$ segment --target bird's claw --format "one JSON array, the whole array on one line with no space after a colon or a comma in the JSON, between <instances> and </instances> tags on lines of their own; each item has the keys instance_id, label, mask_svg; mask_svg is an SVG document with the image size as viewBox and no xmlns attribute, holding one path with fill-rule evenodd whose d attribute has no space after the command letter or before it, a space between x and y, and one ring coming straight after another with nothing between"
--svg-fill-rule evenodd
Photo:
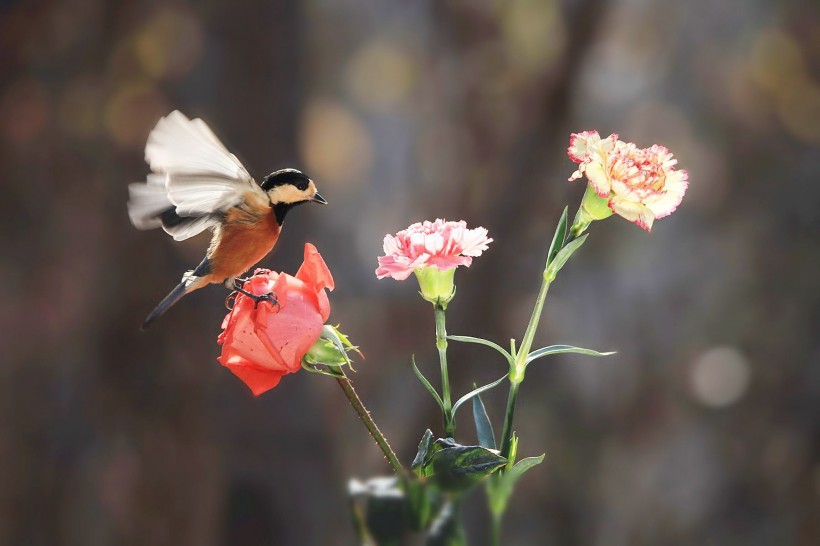
<instances>
[{"instance_id":1,"label":"bird's claw","mask_svg":"<svg viewBox=\"0 0 820 546\"><path fill-rule=\"evenodd\" d=\"M274 292L269 292L263 295L253 296L250 297L254 300L254 308L255 310L261 301L267 301L276 306L278 312L280 307L279 303Z\"/></svg>"}]
</instances>

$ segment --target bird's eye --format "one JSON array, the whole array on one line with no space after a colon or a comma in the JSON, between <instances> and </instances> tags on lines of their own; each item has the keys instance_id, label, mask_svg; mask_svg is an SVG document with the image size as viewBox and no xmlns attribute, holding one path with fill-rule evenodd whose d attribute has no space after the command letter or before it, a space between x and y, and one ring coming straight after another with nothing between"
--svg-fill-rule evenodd
<instances>
[{"instance_id":1,"label":"bird's eye","mask_svg":"<svg viewBox=\"0 0 820 546\"><path fill-rule=\"evenodd\" d=\"M299 181L296 186L298 190L303 191L304 191L307 189L308 185L307 181Z\"/></svg>"}]
</instances>

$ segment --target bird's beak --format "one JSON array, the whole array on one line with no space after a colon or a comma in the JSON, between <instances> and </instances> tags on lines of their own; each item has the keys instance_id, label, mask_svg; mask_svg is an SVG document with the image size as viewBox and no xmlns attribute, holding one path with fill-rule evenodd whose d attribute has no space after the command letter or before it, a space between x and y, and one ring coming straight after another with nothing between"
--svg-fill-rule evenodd
<instances>
[{"instance_id":1,"label":"bird's beak","mask_svg":"<svg viewBox=\"0 0 820 546\"><path fill-rule=\"evenodd\" d=\"M314 202L326 205L328 204L327 200L323 197L317 192L312 198L311 201Z\"/></svg>"}]
</instances>

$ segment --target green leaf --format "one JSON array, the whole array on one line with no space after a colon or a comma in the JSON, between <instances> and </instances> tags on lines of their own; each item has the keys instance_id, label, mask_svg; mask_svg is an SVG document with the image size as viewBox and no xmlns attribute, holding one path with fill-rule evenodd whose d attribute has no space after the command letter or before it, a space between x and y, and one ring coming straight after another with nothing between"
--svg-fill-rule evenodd
<instances>
[{"instance_id":1,"label":"green leaf","mask_svg":"<svg viewBox=\"0 0 820 546\"><path fill-rule=\"evenodd\" d=\"M476 395L473 399L472 405L474 421L476 426L477 436L479 445L491 449L496 449L496 443L493 428L480 395Z\"/></svg>"},{"instance_id":2,"label":"green leaf","mask_svg":"<svg viewBox=\"0 0 820 546\"><path fill-rule=\"evenodd\" d=\"M430 454L433 443L433 432L428 428L423 435L418 447L417 453L411 465L411 469L415 471L419 467L423 464Z\"/></svg>"},{"instance_id":3,"label":"green leaf","mask_svg":"<svg viewBox=\"0 0 820 546\"><path fill-rule=\"evenodd\" d=\"M456 492L465 490L479 483L494 472L507 464L507 459L499 455L497 451L488 449L481 446L463 446L448 438L436 440L427 461L417 471L420 475L428 478L436 485L444 491Z\"/></svg>"},{"instance_id":4,"label":"green leaf","mask_svg":"<svg viewBox=\"0 0 820 546\"><path fill-rule=\"evenodd\" d=\"M475 389L469 392L457 400L453 406L452 410L452 414L455 415L459 407L473 397L494 387L501 383L505 379L507 378L509 374L505 374L505 375L493 382L483 386Z\"/></svg>"},{"instance_id":5,"label":"green leaf","mask_svg":"<svg viewBox=\"0 0 820 546\"><path fill-rule=\"evenodd\" d=\"M413 355L412 358L412 367L415 373L419 379L436 401L443 412L444 410L444 405L442 400L440 396L435 389L430 383L424 376L421 372L416 365L415 360Z\"/></svg>"},{"instance_id":6,"label":"green leaf","mask_svg":"<svg viewBox=\"0 0 820 546\"><path fill-rule=\"evenodd\" d=\"M490 347L502 354L510 364L512 360L512 357L510 353L497 344L491 341L480 338L468 336L449 335L447 339L460 342L480 344Z\"/></svg>"},{"instance_id":7,"label":"green leaf","mask_svg":"<svg viewBox=\"0 0 820 546\"><path fill-rule=\"evenodd\" d=\"M548 265L546 274L550 279L554 279L559 271L565 264L576 250L586 241L588 234L585 235L573 240L567 244L558 252L553 260Z\"/></svg>"},{"instance_id":8,"label":"green leaf","mask_svg":"<svg viewBox=\"0 0 820 546\"><path fill-rule=\"evenodd\" d=\"M354 520L358 526L364 527L358 532L370 537L379 545L398 546L409 532L409 528L407 500L398 480L394 477L388 478L373 478L363 483L352 479L348 487L353 509ZM362 510L362 500L364 505Z\"/></svg>"},{"instance_id":9,"label":"green leaf","mask_svg":"<svg viewBox=\"0 0 820 546\"><path fill-rule=\"evenodd\" d=\"M548 266L553 260L563 246L568 228L568 207L565 207L560 218L554 234L554 236L550 246L547 261Z\"/></svg>"},{"instance_id":10,"label":"green leaf","mask_svg":"<svg viewBox=\"0 0 820 546\"><path fill-rule=\"evenodd\" d=\"M545 454L540 455L542 456L524 458L507 470L504 474L495 476L487 489L491 511L497 515L503 514L513 492L515 484L525 472L543 462Z\"/></svg>"},{"instance_id":11,"label":"green leaf","mask_svg":"<svg viewBox=\"0 0 820 546\"><path fill-rule=\"evenodd\" d=\"M566 345L554 345L552 346L544 347L531 352L528 356L524 364L527 365L536 359L555 354L570 353L582 354L592 356L609 356L615 354L615 352L602 352Z\"/></svg>"},{"instance_id":12,"label":"green leaf","mask_svg":"<svg viewBox=\"0 0 820 546\"><path fill-rule=\"evenodd\" d=\"M445 504L432 524L427 536L426 546L463 546L467 544L465 533L460 521L459 515L454 503L451 501Z\"/></svg>"}]
</instances>

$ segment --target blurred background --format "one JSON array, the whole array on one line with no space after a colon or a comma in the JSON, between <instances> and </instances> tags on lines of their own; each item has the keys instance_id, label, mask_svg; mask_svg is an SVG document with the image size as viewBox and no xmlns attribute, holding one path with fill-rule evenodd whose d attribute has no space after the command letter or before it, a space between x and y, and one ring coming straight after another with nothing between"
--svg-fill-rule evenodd
<instances>
[{"instance_id":1,"label":"blurred background","mask_svg":"<svg viewBox=\"0 0 820 546\"><path fill-rule=\"evenodd\" d=\"M411 460L424 428L441 431L437 408L410 371L412 352L430 377L437 377L432 313L411 282L377 281L373 273L383 237L419 220L445 217L487 227L496 243L457 276L458 294L448 313L448 331L503 340L521 337L534 300L549 238L563 205L577 206L584 184L565 181L574 169L565 152L570 133L590 128L647 146L657 142L670 148L689 172L690 190L677 214L657 222L651 235L617 217L594 224L589 242L563 271L550 293L536 344L566 343L619 352L608 360L562 356L529 369L516 420L521 455L547 454L547 460L521 483L506 522L506 545L807 545L820 543L820 12L817 2L750 0L638 0L202 1L0 1L0 160L4 192L0 207L4 243L0 271L0 545L347 545L355 542L347 514L346 480L385 474L389 469L332 380L298 373L257 399L216 360L225 289L212 287L187 298L145 334L138 329L145 315L202 256L208 236L176 244L161 231L137 232L126 217L127 184L144 178L143 143L157 119L175 108L205 120L257 178L284 166L299 167L316 180L330 207L303 207L289 215L285 236L263 265L294 272L306 241L316 243L336 277L332 316L368 356L355 367L357 388L404 462ZM493 351L451 344L450 361L457 393L505 373ZM484 497L479 491L466 504L470 543L487 545ZM499 430L506 392L499 388L484 399ZM462 412L459 433L464 443L475 440L468 412Z\"/></svg>"}]
</instances>

